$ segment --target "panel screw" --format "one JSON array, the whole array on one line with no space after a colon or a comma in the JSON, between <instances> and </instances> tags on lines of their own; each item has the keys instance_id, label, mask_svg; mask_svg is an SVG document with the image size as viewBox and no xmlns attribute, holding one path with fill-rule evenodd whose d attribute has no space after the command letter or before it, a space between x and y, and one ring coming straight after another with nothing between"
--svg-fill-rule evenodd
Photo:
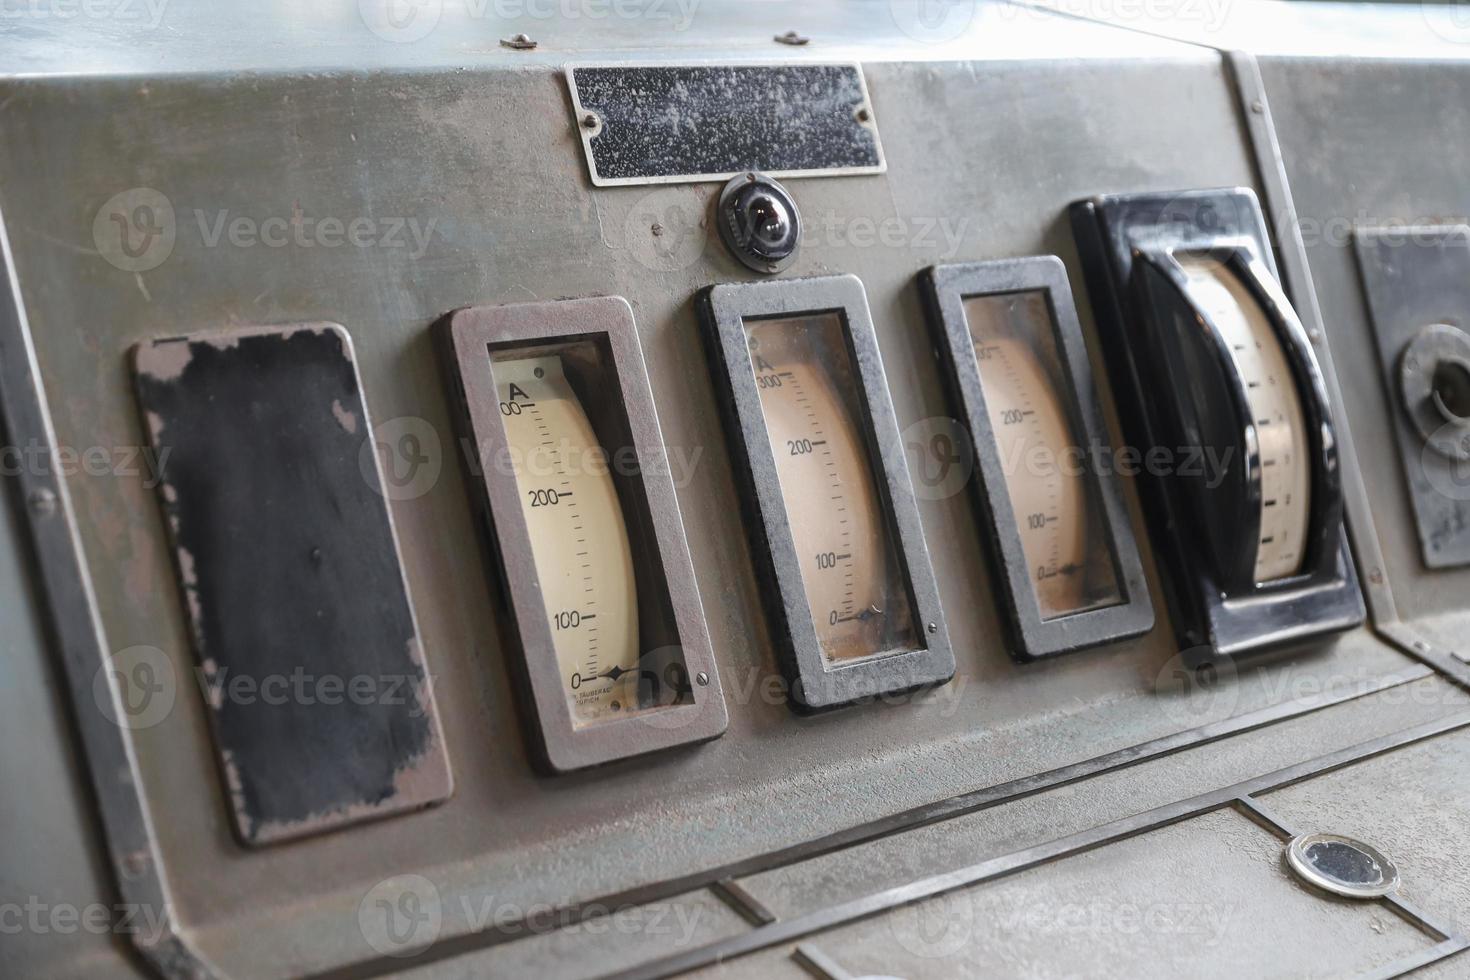
<instances>
[{"instance_id":1,"label":"panel screw","mask_svg":"<svg viewBox=\"0 0 1470 980\"><path fill-rule=\"evenodd\" d=\"M41 488L34 491L29 495L28 502L33 514L39 517L49 517L55 513L57 505L56 493L48 488Z\"/></svg>"},{"instance_id":2,"label":"panel screw","mask_svg":"<svg viewBox=\"0 0 1470 980\"><path fill-rule=\"evenodd\" d=\"M1259 99L1252 102L1251 109L1256 114L1264 114L1265 110L1265 105L1263 101Z\"/></svg>"},{"instance_id":3,"label":"panel screw","mask_svg":"<svg viewBox=\"0 0 1470 980\"><path fill-rule=\"evenodd\" d=\"M927 629L930 634L936 634L938 629L937 624L933 623L927 624Z\"/></svg>"},{"instance_id":4,"label":"panel screw","mask_svg":"<svg viewBox=\"0 0 1470 980\"><path fill-rule=\"evenodd\" d=\"M1383 585L1384 577L1381 569L1375 567L1370 571L1369 578L1370 582L1375 585Z\"/></svg>"},{"instance_id":5,"label":"panel screw","mask_svg":"<svg viewBox=\"0 0 1470 980\"><path fill-rule=\"evenodd\" d=\"M697 683L701 686L707 686L709 682L709 675L702 671L697 673L696 678Z\"/></svg>"},{"instance_id":6,"label":"panel screw","mask_svg":"<svg viewBox=\"0 0 1470 980\"><path fill-rule=\"evenodd\" d=\"M779 43L794 46L802 46L809 43L810 38L802 35L794 30L789 30L783 34L777 35L773 39Z\"/></svg>"},{"instance_id":7,"label":"panel screw","mask_svg":"<svg viewBox=\"0 0 1470 980\"><path fill-rule=\"evenodd\" d=\"M582 119L582 124L585 128L592 129L597 127L599 121L598 117L595 113L587 112Z\"/></svg>"},{"instance_id":8,"label":"panel screw","mask_svg":"<svg viewBox=\"0 0 1470 980\"><path fill-rule=\"evenodd\" d=\"M871 116L870 112L867 107L859 107L855 114L857 121L861 123L866 123L870 120Z\"/></svg>"},{"instance_id":9,"label":"panel screw","mask_svg":"<svg viewBox=\"0 0 1470 980\"><path fill-rule=\"evenodd\" d=\"M513 49L520 50L530 50L537 47L537 42L524 33L519 33L509 38L502 38L500 42L502 46Z\"/></svg>"},{"instance_id":10,"label":"panel screw","mask_svg":"<svg viewBox=\"0 0 1470 980\"><path fill-rule=\"evenodd\" d=\"M145 871L149 863L149 854L144 850L139 850L127 854L122 861L125 874L130 877L137 877Z\"/></svg>"}]
</instances>

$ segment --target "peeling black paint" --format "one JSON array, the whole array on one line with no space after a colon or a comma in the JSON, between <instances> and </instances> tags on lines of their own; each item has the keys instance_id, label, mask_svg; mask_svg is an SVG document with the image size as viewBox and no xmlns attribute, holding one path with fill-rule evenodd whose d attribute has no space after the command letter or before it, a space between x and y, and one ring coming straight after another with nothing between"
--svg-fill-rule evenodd
<instances>
[{"instance_id":1,"label":"peeling black paint","mask_svg":"<svg viewBox=\"0 0 1470 980\"><path fill-rule=\"evenodd\" d=\"M371 810L434 802L448 793L448 774L431 699L421 709L417 697L429 698L413 620L377 471L359 460L370 431L349 345L337 328L325 327L174 339L145 344L138 349L136 381L146 427L167 461L160 492L167 523L172 526L179 573L200 664L200 685L213 685L213 729L239 834L248 843L293 836L372 814ZM401 775L423 766L433 777L413 781L418 800L404 800Z\"/></svg>"}]
</instances>

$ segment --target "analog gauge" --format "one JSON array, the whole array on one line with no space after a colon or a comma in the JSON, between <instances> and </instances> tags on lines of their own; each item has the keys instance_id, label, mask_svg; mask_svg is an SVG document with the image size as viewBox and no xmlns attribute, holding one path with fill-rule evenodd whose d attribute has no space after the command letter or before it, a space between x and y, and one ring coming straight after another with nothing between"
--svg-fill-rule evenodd
<instances>
[{"instance_id":1,"label":"analog gauge","mask_svg":"<svg viewBox=\"0 0 1470 980\"><path fill-rule=\"evenodd\" d=\"M638 605L632 554L625 520L605 455L580 400L568 380L561 355L495 360L492 371L516 483L568 703L578 724L593 722L636 705L639 655Z\"/></svg>"},{"instance_id":2,"label":"analog gauge","mask_svg":"<svg viewBox=\"0 0 1470 980\"><path fill-rule=\"evenodd\" d=\"M1306 552L1310 513L1310 451L1306 419L1297 385L1279 338L1257 299L1237 275L1220 262L1202 255L1179 255L1179 262L1189 280L1194 298L1219 332L1245 392L1255 433L1260 469L1260 533L1256 548L1254 570L1256 584L1266 584L1298 575Z\"/></svg>"},{"instance_id":3,"label":"analog gauge","mask_svg":"<svg viewBox=\"0 0 1470 980\"><path fill-rule=\"evenodd\" d=\"M839 316L823 315L748 321L745 326L756 387L797 553L797 559L821 650L828 661L846 661L914 647L916 634L901 561L892 539L859 412L851 364Z\"/></svg>"},{"instance_id":4,"label":"analog gauge","mask_svg":"<svg viewBox=\"0 0 1470 980\"><path fill-rule=\"evenodd\" d=\"M965 316L973 346L991 430L1032 585L1044 621L1121 601L1112 558L1097 515L1084 455L1067 403L1072 394L1064 387L1046 295L1042 290L968 297L964 302Z\"/></svg>"}]
</instances>

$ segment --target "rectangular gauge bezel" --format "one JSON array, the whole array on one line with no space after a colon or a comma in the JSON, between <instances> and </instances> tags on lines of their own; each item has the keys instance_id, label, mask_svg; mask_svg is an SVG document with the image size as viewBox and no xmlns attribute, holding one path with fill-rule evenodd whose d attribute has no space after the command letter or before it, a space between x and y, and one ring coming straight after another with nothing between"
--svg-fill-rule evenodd
<instances>
[{"instance_id":1,"label":"rectangular gauge bezel","mask_svg":"<svg viewBox=\"0 0 1470 980\"><path fill-rule=\"evenodd\" d=\"M1072 430L1083 438L1086 448L1111 446L1065 266L1053 255L931 267L921 274L921 288L946 379L971 433L981 479L973 484L999 576L1006 582L1005 611L1013 636L1012 653L1020 660L1034 660L1068 653L1144 634L1154 626L1154 611L1120 480L1113 468L1100 475L1091 452L1085 453L1087 488L1111 553L1121 602L1044 620L1031 577L989 413L964 303L974 297L1040 292L1045 295L1062 369L1071 390L1062 392Z\"/></svg>"},{"instance_id":2,"label":"rectangular gauge bezel","mask_svg":"<svg viewBox=\"0 0 1470 980\"><path fill-rule=\"evenodd\" d=\"M1236 252L1245 241L1263 273L1270 276L1272 297L1263 297L1264 283L1249 284L1258 295L1276 304L1287 304L1259 200L1249 187L1172 193L1105 196L1078 202L1071 207L1072 222L1127 438L1146 446L1159 444L1163 427L1156 415L1158 396L1147 387L1168 380L1156 363L1158 352L1146 310L1143 281L1134 268L1148 253L1213 252L1224 244ZM1310 575L1233 594L1219 583L1196 539L1199 531L1193 512L1163 477L1145 476L1138 482L1157 555L1168 572L1161 577L1177 639L1189 664L1250 656L1360 626L1367 615L1343 524L1332 532L1321 563ZM1309 344L1296 325L1282 342Z\"/></svg>"},{"instance_id":3,"label":"rectangular gauge bezel","mask_svg":"<svg viewBox=\"0 0 1470 980\"><path fill-rule=\"evenodd\" d=\"M812 712L947 682L954 676L955 665L894 410L863 285L854 275L716 285L700 293L699 307L733 451L768 612L776 630L775 643L794 710ZM858 384L871 458L876 466L882 504L889 509L896 545L906 565L920 648L834 666L825 661L810 610L775 459L768 436L745 329L746 321L836 313L841 321Z\"/></svg>"},{"instance_id":4,"label":"rectangular gauge bezel","mask_svg":"<svg viewBox=\"0 0 1470 980\"><path fill-rule=\"evenodd\" d=\"M491 536L520 649L512 659L524 690L529 692L540 760L554 772L566 772L720 736L727 728L727 712L631 307L622 297L598 297L457 310L440 322L441 338L458 391L477 469L469 478L478 485L489 517ZM564 693L551 629L514 472L493 463L509 450L491 369L491 348L568 346L588 340L603 346L623 407L640 471L627 485L637 486L644 499L636 503L647 517L690 684L689 702L577 726Z\"/></svg>"}]
</instances>

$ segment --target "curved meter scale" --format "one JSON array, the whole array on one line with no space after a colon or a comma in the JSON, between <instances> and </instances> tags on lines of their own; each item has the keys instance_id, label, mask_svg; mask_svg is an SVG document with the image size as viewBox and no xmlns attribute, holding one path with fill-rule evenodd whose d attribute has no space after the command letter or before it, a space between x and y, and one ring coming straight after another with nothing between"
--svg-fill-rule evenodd
<instances>
[{"instance_id":1,"label":"curved meter scale","mask_svg":"<svg viewBox=\"0 0 1470 980\"><path fill-rule=\"evenodd\" d=\"M440 332L463 405L471 480L482 492L490 539L520 648L512 658L538 761L554 772L564 772L721 735L727 716L630 307L624 299L609 297L459 310L445 319Z\"/></svg>"},{"instance_id":2,"label":"curved meter scale","mask_svg":"<svg viewBox=\"0 0 1470 980\"><path fill-rule=\"evenodd\" d=\"M493 374L513 469L567 697L577 725L597 720L636 704L639 660L636 582L628 531L609 468L590 464L604 453L585 411L566 376L562 357L553 355L495 361Z\"/></svg>"},{"instance_id":3,"label":"curved meter scale","mask_svg":"<svg viewBox=\"0 0 1470 980\"><path fill-rule=\"evenodd\" d=\"M1109 442L1064 264L1053 255L934 267L921 276L921 289L950 393L972 437L980 478L974 485L1011 636L1011 653L1022 661L1054 656L1140 635L1154 627L1153 607L1115 466L1098 464L1111 458Z\"/></svg>"},{"instance_id":4,"label":"curved meter scale","mask_svg":"<svg viewBox=\"0 0 1470 980\"><path fill-rule=\"evenodd\" d=\"M894 414L862 285L852 276L717 285L700 294L699 306L731 443L756 560L791 706L800 712L817 711L948 681L955 669Z\"/></svg>"},{"instance_id":5,"label":"curved meter scale","mask_svg":"<svg viewBox=\"0 0 1470 980\"><path fill-rule=\"evenodd\" d=\"M1072 214L1126 428L1149 462L1141 478L1144 501L1167 572L1166 584L1179 641L1191 662L1238 656L1326 636L1362 624L1366 612L1346 541L1337 440L1325 382L1310 341L1276 276L1263 214L1251 190L1226 190L1097 198L1074 205Z\"/></svg>"}]
</instances>

